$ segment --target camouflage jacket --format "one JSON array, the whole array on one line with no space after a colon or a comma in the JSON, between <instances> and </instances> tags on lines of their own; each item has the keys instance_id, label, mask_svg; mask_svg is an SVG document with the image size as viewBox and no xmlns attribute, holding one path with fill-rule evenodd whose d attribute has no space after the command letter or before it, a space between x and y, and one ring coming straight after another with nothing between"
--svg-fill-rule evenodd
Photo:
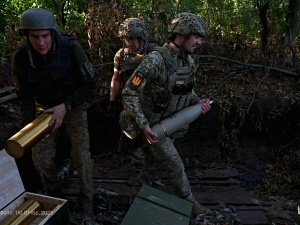
<instances>
[{"instance_id":1,"label":"camouflage jacket","mask_svg":"<svg viewBox=\"0 0 300 225\"><path fill-rule=\"evenodd\" d=\"M87 102L95 87L94 73L93 72L92 65L88 59L79 43L75 41L73 41L70 47L70 54L71 60L67 60L61 59L61 64L66 63L66 61L71 63L71 73L76 83L76 89L61 99L57 99L55 95L48 96L49 101L54 103L57 105L46 106L44 107L53 107L67 101L74 108L79 106ZM36 113L36 94L31 84L28 76L29 72L29 65L30 60L29 54L25 51L21 52L21 48L14 53L12 60L12 73L16 88L16 91L21 108L23 126L35 119ZM53 62L61 53L60 47L55 50L53 48L44 56L37 53L29 43L24 46L31 50L33 66L37 71L41 71ZM51 72L50 70L48 75L53 77L52 73L54 68L53 67ZM60 82L54 78L53 78L54 84ZM58 84L63 86L63 83ZM56 88L55 84L54 86L54 90ZM55 45L58 46L59 42ZM47 96L47 93L43 94Z\"/></svg>"},{"instance_id":2,"label":"camouflage jacket","mask_svg":"<svg viewBox=\"0 0 300 225\"><path fill-rule=\"evenodd\" d=\"M138 67L134 72L127 82L122 92L122 97L124 108L135 120L138 127L142 129L150 125L150 118L154 108L157 103L153 100L146 101L140 97L143 95L148 94L143 91L150 85L156 85L160 88L166 86L169 79L168 74L168 69L165 62L163 56L159 52L155 50L146 56L145 56L141 63ZM178 52L171 48L167 42L162 48L166 49L173 58L174 63L173 67L178 68L183 67L187 63L192 67L190 76L194 78L195 63L191 56L188 55L187 59L184 59L181 52ZM189 104L193 104L200 100L197 94L192 90Z\"/></svg>"}]
</instances>

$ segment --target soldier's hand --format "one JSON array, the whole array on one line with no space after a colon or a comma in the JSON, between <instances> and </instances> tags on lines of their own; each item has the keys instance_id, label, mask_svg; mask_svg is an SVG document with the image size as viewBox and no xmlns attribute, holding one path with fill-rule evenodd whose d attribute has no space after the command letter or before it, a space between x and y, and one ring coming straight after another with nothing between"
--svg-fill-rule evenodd
<instances>
[{"instance_id":1,"label":"soldier's hand","mask_svg":"<svg viewBox=\"0 0 300 225\"><path fill-rule=\"evenodd\" d=\"M56 106L52 108L50 108L46 110L44 110L44 112L49 112L53 113L52 117L49 123L49 126L52 126L54 122L55 123L53 128L53 132L54 131L60 127L67 112L67 110L65 106L66 105L62 103L62 104Z\"/></svg>"},{"instance_id":2,"label":"soldier's hand","mask_svg":"<svg viewBox=\"0 0 300 225\"><path fill-rule=\"evenodd\" d=\"M145 137L147 140L149 144L154 144L158 143L158 140L153 140L153 137L157 137L157 135L153 132L152 131L148 125L147 127L143 128L143 132Z\"/></svg>"},{"instance_id":3,"label":"soldier's hand","mask_svg":"<svg viewBox=\"0 0 300 225\"><path fill-rule=\"evenodd\" d=\"M202 114L206 114L211 108L210 103L209 105L210 99L203 99L199 101L195 104L203 104L202 107Z\"/></svg>"}]
</instances>

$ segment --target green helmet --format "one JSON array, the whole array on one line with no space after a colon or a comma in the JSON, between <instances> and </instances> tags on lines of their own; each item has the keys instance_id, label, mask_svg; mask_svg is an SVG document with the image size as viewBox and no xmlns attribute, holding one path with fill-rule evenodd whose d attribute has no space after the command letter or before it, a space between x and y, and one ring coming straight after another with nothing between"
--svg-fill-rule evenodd
<instances>
[{"instance_id":1,"label":"green helmet","mask_svg":"<svg viewBox=\"0 0 300 225\"><path fill-rule=\"evenodd\" d=\"M168 33L170 38L172 36L175 34L179 34L185 36L191 35L192 34L196 34L202 37L204 37L208 35L208 31L207 24L199 17L194 14L185 12L184 12L175 16L168 28Z\"/></svg>"},{"instance_id":2,"label":"green helmet","mask_svg":"<svg viewBox=\"0 0 300 225\"><path fill-rule=\"evenodd\" d=\"M53 30L58 34L56 35L60 35L59 27L56 22L54 15L49 11L44 9L38 8L31 8L33 9L26 10L22 15L20 21L19 34L22 35L24 34L23 30L34 29L46 29Z\"/></svg>"},{"instance_id":3,"label":"green helmet","mask_svg":"<svg viewBox=\"0 0 300 225\"><path fill-rule=\"evenodd\" d=\"M141 37L144 41L148 40L149 35L146 27L144 23L144 22L137 18L128 18L120 25L119 30L118 36L121 38L130 37Z\"/></svg>"}]
</instances>

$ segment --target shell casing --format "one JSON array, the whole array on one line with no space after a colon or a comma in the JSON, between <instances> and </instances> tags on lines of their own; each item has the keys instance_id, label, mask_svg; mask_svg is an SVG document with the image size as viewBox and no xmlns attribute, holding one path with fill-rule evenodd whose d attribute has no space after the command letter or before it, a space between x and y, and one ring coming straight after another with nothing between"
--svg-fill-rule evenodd
<instances>
[{"instance_id":1,"label":"shell casing","mask_svg":"<svg viewBox=\"0 0 300 225\"><path fill-rule=\"evenodd\" d=\"M43 138L44 138L46 134L50 133L53 129L54 123L50 127L49 125L50 119L51 121L52 114L48 113L44 113L41 115L32 122L27 125L17 133L6 141L5 145L5 149L9 155L15 158L20 158L32 147L36 144Z\"/></svg>"},{"instance_id":2,"label":"shell casing","mask_svg":"<svg viewBox=\"0 0 300 225\"><path fill-rule=\"evenodd\" d=\"M29 199L26 201L14 211L15 212L0 224L3 225L26 225L30 223L41 211L42 207L40 203L37 201L33 199Z\"/></svg>"}]
</instances>

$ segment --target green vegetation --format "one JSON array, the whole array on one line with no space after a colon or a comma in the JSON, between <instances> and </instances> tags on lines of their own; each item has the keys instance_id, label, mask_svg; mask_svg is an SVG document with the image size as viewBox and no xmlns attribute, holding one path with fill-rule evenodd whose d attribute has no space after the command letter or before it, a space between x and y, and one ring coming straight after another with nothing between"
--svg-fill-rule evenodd
<instances>
[{"instance_id":1,"label":"green vegetation","mask_svg":"<svg viewBox=\"0 0 300 225\"><path fill-rule=\"evenodd\" d=\"M280 112L277 108L276 106L273 106L268 116L267 117L268 119L273 120L277 119L277 118L281 117L282 114Z\"/></svg>"},{"instance_id":2,"label":"green vegetation","mask_svg":"<svg viewBox=\"0 0 300 225\"><path fill-rule=\"evenodd\" d=\"M141 0L124 0L98 1L92 4L92 1L76 0L51 0L47 1L41 0L27 0L23 1L15 0L3 0L0 4L0 21L1 49L6 45L2 43L4 41L5 31L10 25L14 25L17 30L19 20L22 13L27 9L35 7L46 8L54 13L61 28L62 33L76 35L82 42L86 42L88 38L86 31L89 25L86 20L92 12L101 8L116 14L108 14L115 19L115 28L125 17L136 16L142 17L148 25L152 40L160 44L165 43L167 25L174 15L180 12L186 11L194 13L202 17L209 24L210 36L224 38L228 40L239 35L245 41L251 42L258 45L261 45L262 26L263 8L267 9L265 12L268 19L268 37L275 35L279 40L286 33L288 27L294 30L292 41L299 42L299 23L291 25L288 22L288 15L294 12L290 9L299 10L299 3L295 0L261 0L255 1L251 0L247 1L231 0L220 1L214 0L205 1L189 0L155 0L151 1ZM102 23L106 24L108 18L98 16ZM114 41L114 37L110 37L111 41ZM104 41L110 41L106 37ZM106 25L112 26L111 22ZM91 19L96 20L96 18Z\"/></svg>"}]
</instances>

